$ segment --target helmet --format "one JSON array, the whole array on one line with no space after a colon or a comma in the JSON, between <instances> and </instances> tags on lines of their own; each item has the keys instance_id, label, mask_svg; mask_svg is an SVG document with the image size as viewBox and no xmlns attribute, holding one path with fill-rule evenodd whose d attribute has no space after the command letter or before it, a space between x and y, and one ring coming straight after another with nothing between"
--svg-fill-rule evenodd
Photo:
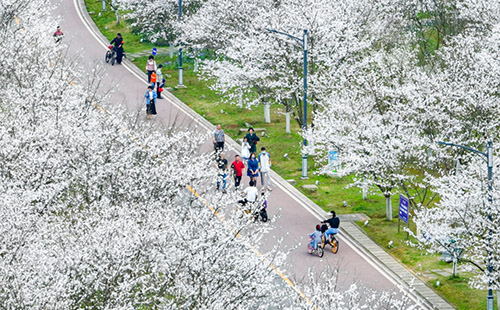
<instances>
[{"instance_id":1,"label":"helmet","mask_svg":"<svg viewBox=\"0 0 500 310\"><path fill-rule=\"evenodd\" d=\"M317 224L319 225L316 225L316 230L321 230L321 225Z\"/></svg>"}]
</instances>

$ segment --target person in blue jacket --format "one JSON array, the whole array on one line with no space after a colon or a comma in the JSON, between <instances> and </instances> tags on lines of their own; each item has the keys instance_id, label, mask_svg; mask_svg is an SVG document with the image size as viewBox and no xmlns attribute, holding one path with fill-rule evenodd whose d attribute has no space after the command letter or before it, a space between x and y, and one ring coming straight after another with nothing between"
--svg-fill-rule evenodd
<instances>
[{"instance_id":1,"label":"person in blue jacket","mask_svg":"<svg viewBox=\"0 0 500 310\"><path fill-rule=\"evenodd\" d=\"M310 244L313 249L316 250L319 242L321 241L322 234L320 225L316 225L316 229L313 233L309 234L309 237L312 238Z\"/></svg>"},{"instance_id":2,"label":"person in blue jacket","mask_svg":"<svg viewBox=\"0 0 500 310\"><path fill-rule=\"evenodd\" d=\"M257 183L257 178L259 175L259 162L256 157L255 153L251 153L250 158L248 161L247 175L248 177L249 175L251 183L253 181L256 185Z\"/></svg>"},{"instance_id":3,"label":"person in blue jacket","mask_svg":"<svg viewBox=\"0 0 500 310\"><path fill-rule=\"evenodd\" d=\"M157 95L152 86L148 86L148 89L145 94L146 102L146 110L147 118L151 120L152 116L157 114L155 105L157 100Z\"/></svg>"}]
</instances>

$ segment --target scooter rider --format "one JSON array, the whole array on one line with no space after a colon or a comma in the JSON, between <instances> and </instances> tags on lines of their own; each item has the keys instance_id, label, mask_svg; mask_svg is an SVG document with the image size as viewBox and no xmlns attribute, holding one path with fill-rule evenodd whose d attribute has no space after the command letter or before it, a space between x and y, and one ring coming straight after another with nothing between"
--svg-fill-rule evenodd
<instances>
[{"instance_id":1,"label":"scooter rider","mask_svg":"<svg viewBox=\"0 0 500 310\"><path fill-rule=\"evenodd\" d=\"M338 233L338 231L340 224L340 220L336 215L335 211L332 210L330 213L332 214L332 218L326 220L321 222L322 223L328 223L330 227L330 228L326 230L325 235L327 240L328 240L330 235L333 235Z\"/></svg>"}]
</instances>

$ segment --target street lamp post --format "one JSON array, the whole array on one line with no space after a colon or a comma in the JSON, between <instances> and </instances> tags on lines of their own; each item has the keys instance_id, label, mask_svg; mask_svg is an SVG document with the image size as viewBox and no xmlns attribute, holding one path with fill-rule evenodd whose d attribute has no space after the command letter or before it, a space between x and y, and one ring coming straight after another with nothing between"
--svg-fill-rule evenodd
<instances>
[{"instance_id":1,"label":"street lamp post","mask_svg":"<svg viewBox=\"0 0 500 310\"><path fill-rule=\"evenodd\" d=\"M491 223L492 219L492 205L493 201L492 192L493 188L492 184L493 180L493 146L490 140L487 145L487 152L485 153L475 149L466 146L445 142L437 142L441 145L452 146L462 148L485 157L487 165L488 177L488 219ZM494 299L493 292L491 286L492 286L491 275L493 270L491 260L492 255L491 250L491 245L492 233L491 228L489 228L488 245L488 261L487 270L489 274L488 281L487 310L493 310L494 304Z\"/></svg>"},{"instance_id":2,"label":"street lamp post","mask_svg":"<svg viewBox=\"0 0 500 310\"><path fill-rule=\"evenodd\" d=\"M304 28L302 39L291 35L287 33L271 29L264 29L267 31L284 35L301 43L303 51L303 127L304 134L307 128L307 56L308 46L307 41L308 31ZM302 179L308 179L308 172L307 168L308 158L307 153L304 152L302 156ZM303 145L307 147L307 141L304 137L303 141Z\"/></svg>"},{"instance_id":3,"label":"street lamp post","mask_svg":"<svg viewBox=\"0 0 500 310\"><path fill-rule=\"evenodd\" d=\"M182 63L183 59L182 54L182 42L180 39L179 48L179 62L178 73L179 71L178 78L178 83L177 87L184 87L183 82L183 70ZM181 22L182 16L182 0L179 0L178 5L179 7L179 11L178 16L179 22Z\"/></svg>"}]
</instances>

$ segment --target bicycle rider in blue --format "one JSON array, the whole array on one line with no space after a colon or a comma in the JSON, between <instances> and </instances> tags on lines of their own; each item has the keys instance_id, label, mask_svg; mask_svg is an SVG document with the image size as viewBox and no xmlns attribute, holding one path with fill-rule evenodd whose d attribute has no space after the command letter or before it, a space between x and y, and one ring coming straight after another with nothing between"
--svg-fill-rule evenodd
<instances>
[{"instance_id":1,"label":"bicycle rider in blue","mask_svg":"<svg viewBox=\"0 0 500 310\"><path fill-rule=\"evenodd\" d=\"M311 247L315 250L317 250L318 243L321 242L321 235L322 237L321 227L320 225L316 225L316 230L308 236L311 238L312 238L310 243Z\"/></svg>"},{"instance_id":2,"label":"bicycle rider in blue","mask_svg":"<svg viewBox=\"0 0 500 310\"><path fill-rule=\"evenodd\" d=\"M325 235L326 239L328 240L330 235L333 235L338 233L338 231L340 224L340 220L336 215L335 211L332 210L330 213L332 214L332 218L326 220L321 222L322 223L328 223L330 227L326 230Z\"/></svg>"}]
</instances>

